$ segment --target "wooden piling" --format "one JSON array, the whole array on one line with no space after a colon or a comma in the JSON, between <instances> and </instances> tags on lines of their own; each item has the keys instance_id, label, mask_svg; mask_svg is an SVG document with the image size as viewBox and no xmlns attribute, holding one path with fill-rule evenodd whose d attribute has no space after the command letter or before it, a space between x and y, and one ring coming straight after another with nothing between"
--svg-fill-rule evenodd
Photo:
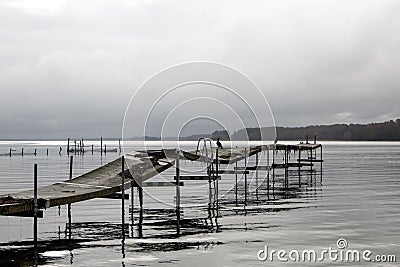
<instances>
[{"instance_id":1,"label":"wooden piling","mask_svg":"<svg viewBox=\"0 0 400 267\"><path fill-rule=\"evenodd\" d=\"M67 155L69 155L70 149L70 138L68 138L67 145Z\"/></svg>"},{"instance_id":2,"label":"wooden piling","mask_svg":"<svg viewBox=\"0 0 400 267\"><path fill-rule=\"evenodd\" d=\"M124 196L125 194L125 167L124 169L125 163L125 159L123 155L121 158L122 159L122 163L121 182L121 210L122 228L122 236L124 239L125 235L125 231L124 227L125 223L125 208L124 204L125 200Z\"/></svg>"},{"instance_id":3,"label":"wooden piling","mask_svg":"<svg viewBox=\"0 0 400 267\"><path fill-rule=\"evenodd\" d=\"M22 148L21 152L22 158L24 155L24 148Z\"/></svg>"},{"instance_id":4,"label":"wooden piling","mask_svg":"<svg viewBox=\"0 0 400 267\"><path fill-rule=\"evenodd\" d=\"M258 170L257 166L258 168L258 163L259 159L258 152L255 156L256 160L256 165L255 163L256 169L256 174L255 172L256 178L256 196L258 199Z\"/></svg>"},{"instance_id":5,"label":"wooden piling","mask_svg":"<svg viewBox=\"0 0 400 267\"><path fill-rule=\"evenodd\" d=\"M276 144L274 144L273 149L272 153L273 151L272 165L272 190L274 194L275 184L275 158L276 148Z\"/></svg>"},{"instance_id":6,"label":"wooden piling","mask_svg":"<svg viewBox=\"0 0 400 267\"><path fill-rule=\"evenodd\" d=\"M37 248L37 244L38 228L37 222L38 212L37 194L38 192L37 187L38 189L37 182L38 184L37 177L37 164L34 164L34 198L33 207L34 219L34 223L33 227L34 227L33 231L34 239L34 247Z\"/></svg>"},{"instance_id":7,"label":"wooden piling","mask_svg":"<svg viewBox=\"0 0 400 267\"><path fill-rule=\"evenodd\" d=\"M104 146L104 154L106 154L107 150L106 143Z\"/></svg>"},{"instance_id":8,"label":"wooden piling","mask_svg":"<svg viewBox=\"0 0 400 267\"><path fill-rule=\"evenodd\" d=\"M322 185L322 173L323 173L322 169L323 157L322 146L321 144L320 151L320 181Z\"/></svg>"},{"instance_id":9,"label":"wooden piling","mask_svg":"<svg viewBox=\"0 0 400 267\"><path fill-rule=\"evenodd\" d=\"M301 150L299 147L298 156L298 164L299 162L298 169L298 179L299 187L301 187Z\"/></svg>"},{"instance_id":10,"label":"wooden piling","mask_svg":"<svg viewBox=\"0 0 400 267\"><path fill-rule=\"evenodd\" d=\"M12 148L10 148L9 151L9 155L11 158L12 152Z\"/></svg>"},{"instance_id":11,"label":"wooden piling","mask_svg":"<svg viewBox=\"0 0 400 267\"><path fill-rule=\"evenodd\" d=\"M119 153L121 153L121 139L119 139L118 142L119 149Z\"/></svg>"},{"instance_id":12,"label":"wooden piling","mask_svg":"<svg viewBox=\"0 0 400 267\"><path fill-rule=\"evenodd\" d=\"M177 235L181 234L180 233L180 184L180 151L178 150L176 150L176 207L177 225Z\"/></svg>"},{"instance_id":13,"label":"wooden piling","mask_svg":"<svg viewBox=\"0 0 400 267\"><path fill-rule=\"evenodd\" d=\"M37 149L34 150L34 155L37 156Z\"/></svg>"},{"instance_id":14,"label":"wooden piling","mask_svg":"<svg viewBox=\"0 0 400 267\"><path fill-rule=\"evenodd\" d=\"M238 175L237 171L238 167L237 160L235 163L235 202L237 207L238 205L238 197L237 199L238 191Z\"/></svg>"},{"instance_id":15,"label":"wooden piling","mask_svg":"<svg viewBox=\"0 0 400 267\"><path fill-rule=\"evenodd\" d=\"M71 234L72 236L71 229L72 218L71 213L71 205L70 203L67 205L68 209L68 234L70 240L71 238ZM71 154L70 158L69 179L70 180L72 179L73 163L73 156Z\"/></svg>"},{"instance_id":16,"label":"wooden piling","mask_svg":"<svg viewBox=\"0 0 400 267\"><path fill-rule=\"evenodd\" d=\"M267 165L268 169L267 176L267 196L269 197L270 180L270 171L269 156L269 149L267 146Z\"/></svg>"},{"instance_id":17,"label":"wooden piling","mask_svg":"<svg viewBox=\"0 0 400 267\"><path fill-rule=\"evenodd\" d=\"M94 145L92 143L91 148L91 152L93 156L94 149Z\"/></svg>"},{"instance_id":18,"label":"wooden piling","mask_svg":"<svg viewBox=\"0 0 400 267\"><path fill-rule=\"evenodd\" d=\"M244 204L246 207L247 203L247 172L244 173L245 177L245 184L244 184L245 198ZM245 169L246 171L247 167L247 148L245 148L244 153Z\"/></svg>"},{"instance_id":19,"label":"wooden piling","mask_svg":"<svg viewBox=\"0 0 400 267\"><path fill-rule=\"evenodd\" d=\"M101 151L101 156L103 152L102 148L103 150L103 139L101 135L100 142L100 151L101 149L100 153Z\"/></svg>"},{"instance_id":20,"label":"wooden piling","mask_svg":"<svg viewBox=\"0 0 400 267\"><path fill-rule=\"evenodd\" d=\"M130 195L131 199L131 223L133 226L134 222L134 215L133 217L134 211L134 185L133 187L131 183L131 197Z\"/></svg>"},{"instance_id":21,"label":"wooden piling","mask_svg":"<svg viewBox=\"0 0 400 267\"><path fill-rule=\"evenodd\" d=\"M216 201L217 211L218 213L219 201L219 182L218 178L219 170L219 150L220 149L216 148L216 173L217 179L215 179L216 193Z\"/></svg>"},{"instance_id":22,"label":"wooden piling","mask_svg":"<svg viewBox=\"0 0 400 267\"><path fill-rule=\"evenodd\" d=\"M49 154L49 149L47 148L46 153L47 157Z\"/></svg>"}]
</instances>

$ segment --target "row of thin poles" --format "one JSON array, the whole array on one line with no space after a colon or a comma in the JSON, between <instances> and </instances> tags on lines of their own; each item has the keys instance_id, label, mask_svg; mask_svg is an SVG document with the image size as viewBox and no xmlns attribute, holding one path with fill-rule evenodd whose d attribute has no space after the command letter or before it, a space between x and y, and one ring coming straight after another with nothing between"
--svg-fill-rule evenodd
<instances>
[{"instance_id":1,"label":"row of thin poles","mask_svg":"<svg viewBox=\"0 0 400 267\"><path fill-rule=\"evenodd\" d=\"M94 151L94 145L85 146L83 138L77 142L78 141L74 140L74 145L72 150L71 147L70 142L71 142L70 138L68 138L67 143L67 152L68 156L72 151L76 156L77 152L79 154L84 154L85 152L85 147L89 147L91 148L91 152L93 155ZM100 140L100 153L103 154L103 153L106 154L107 152L107 143L106 145L105 143L103 147L103 137L101 135ZM118 148L120 154L122 150L121 143L121 139L119 139L118 142Z\"/></svg>"},{"instance_id":2,"label":"row of thin poles","mask_svg":"<svg viewBox=\"0 0 400 267\"><path fill-rule=\"evenodd\" d=\"M74 142L73 146L69 144L71 142L70 138L68 138L67 145L67 155L70 155L70 153L73 153L74 155L79 154L84 154L86 150L85 151L85 147L89 147L92 155L93 155L95 150L95 146L92 144L88 146L84 146L84 141L83 137L78 143L75 139L73 142ZM22 157L25 155L32 155L37 156L38 152L37 148L35 148L33 153L26 153L25 149L21 147L21 153L17 153L17 149L10 148L8 153L0 155L12 157L14 155L21 155ZM111 149L107 150L107 144L103 144L103 139L101 136L100 143L100 152L102 156L103 152L105 154L111 151L109 150ZM121 144L121 140L119 138L118 142L118 146L117 150L120 154L122 150ZM62 148L60 145L58 154L61 155L62 153ZM46 155L49 156L49 148L47 148L46 151Z\"/></svg>"}]
</instances>

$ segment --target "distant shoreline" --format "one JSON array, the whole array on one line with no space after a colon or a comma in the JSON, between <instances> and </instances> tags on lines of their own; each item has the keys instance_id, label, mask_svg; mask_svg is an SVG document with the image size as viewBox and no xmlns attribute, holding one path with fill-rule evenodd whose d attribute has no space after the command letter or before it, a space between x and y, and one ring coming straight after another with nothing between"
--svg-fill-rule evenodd
<instances>
[{"instance_id":1,"label":"distant shoreline","mask_svg":"<svg viewBox=\"0 0 400 267\"><path fill-rule=\"evenodd\" d=\"M196 141L201 137L210 138L215 140L219 138L226 141L230 139L234 141L261 141L261 135L271 137L276 135L278 141L304 141L307 135L312 142L315 134L318 141L384 141L388 142L393 141L400 141L400 119L383 122L364 124L343 124L321 125L313 125L302 127L283 127L279 126L275 127L251 128L241 129L233 133L229 134L224 130L217 130L211 133L196 134L184 137L180 137L180 141ZM67 140L68 136L63 138L30 138L26 139L20 138L0 138L0 141L58 141ZM147 141L161 141L160 137L147 136L145 137L133 137L125 138L125 141L141 141L144 139ZM103 137L103 141L116 141L121 140L121 137ZM97 137L84 138L85 141L99 141L101 136ZM177 141L177 137L165 137L162 141ZM70 137L71 141L76 140L81 140L83 137Z\"/></svg>"}]
</instances>

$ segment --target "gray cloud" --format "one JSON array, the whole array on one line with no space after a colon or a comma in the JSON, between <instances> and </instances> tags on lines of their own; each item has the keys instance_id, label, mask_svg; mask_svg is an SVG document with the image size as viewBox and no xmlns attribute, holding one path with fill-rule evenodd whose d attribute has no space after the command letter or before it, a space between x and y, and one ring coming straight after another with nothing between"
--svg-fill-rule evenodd
<instances>
[{"instance_id":1,"label":"gray cloud","mask_svg":"<svg viewBox=\"0 0 400 267\"><path fill-rule=\"evenodd\" d=\"M134 91L151 75L171 65L194 60L216 61L235 67L253 79L263 91L270 103L278 125L295 125L380 121L399 117L400 81L398 77L400 66L400 5L398 1L276 1L195 1L44 1L26 1L17 0L0 2L0 88L1 92L0 121L1 125L0 138L64 138L68 136L120 136L125 108Z\"/></svg>"}]
</instances>

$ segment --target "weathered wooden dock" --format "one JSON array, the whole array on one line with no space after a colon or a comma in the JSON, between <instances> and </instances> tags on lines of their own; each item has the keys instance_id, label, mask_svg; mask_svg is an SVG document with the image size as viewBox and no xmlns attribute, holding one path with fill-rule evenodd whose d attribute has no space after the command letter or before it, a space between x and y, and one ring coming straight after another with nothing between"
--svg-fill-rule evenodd
<instances>
[{"instance_id":1,"label":"weathered wooden dock","mask_svg":"<svg viewBox=\"0 0 400 267\"><path fill-rule=\"evenodd\" d=\"M184 185L182 181L208 181L210 205L213 197L218 210L218 182L223 174L235 174L236 205L238 205L238 193L237 189L238 179L238 174L244 175L244 205L247 204L248 185L247 176L250 172L266 171L268 175L267 185L269 191L269 173L272 172L273 186L275 182L275 169L285 169L284 186L288 186L288 168L297 168L299 172L299 187L300 185L300 168L309 167L311 171L315 163L321 163L321 180L322 178L322 145L316 143L312 144L307 142L294 145L278 144L263 145L251 147L221 148L207 147L206 141L202 149L199 145L195 151L180 151L173 149L152 150L131 152L111 162L85 174L72 178L72 155L70 166L70 179L39 188L0 196L0 215L11 216L32 216L36 219L42 211L48 208L63 205L69 205L69 226L71 223L70 204L91 199L108 197L122 199L122 218L124 218L124 209L125 189L138 187L141 210L143 203L143 196L142 187L151 186L176 186L176 209L179 222L180 198L180 186ZM203 175L193 175L187 176L180 174L179 160L203 161L207 163L207 172ZM150 178L175 165L176 174L171 182L147 182ZM259 165L258 154L267 150L267 165ZM254 155L256 156L256 163L253 167L248 165L248 158ZM220 164L235 165L234 169L221 169ZM290 162L289 153L297 154L296 161ZM284 155L282 161L277 159L275 155L279 152ZM238 167L237 162L244 160L244 167ZM320 149L320 157L317 158L317 149ZM268 158L272 151L272 161ZM122 192L121 196L116 194Z\"/></svg>"}]
</instances>

